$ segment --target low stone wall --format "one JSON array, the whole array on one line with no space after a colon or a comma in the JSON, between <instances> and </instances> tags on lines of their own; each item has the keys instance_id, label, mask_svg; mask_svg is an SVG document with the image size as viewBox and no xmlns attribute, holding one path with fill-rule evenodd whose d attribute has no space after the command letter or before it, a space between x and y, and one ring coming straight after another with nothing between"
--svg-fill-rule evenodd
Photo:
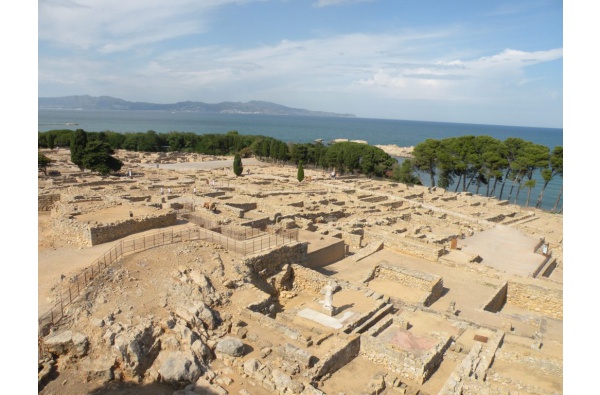
<instances>
[{"instance_id":1,"label":"low stone wall","mask_svg":"<svg viewBox=\"0 0 600 395\"><path fill-rule=\"evenodd\" d=\"M439 258L447 253L444 247L440 247L439 245L430 245L413 241L393 235L396 237L388 236L384 236L383 240L386 248L398 252L426 259L430 261L437 261Z\"/></svg>"},{"instance_id":2,"label":"low stone wall","mask_svg":"<svg viewBox=\"0 0 600 395\"><path fill-rule=\"evenodd\" d=\"M530 370L538 371L550 377L561 378L563 377L563 362L555 358L544 356L538 356L534 353L533 355L524 355L521 353L499 349L496 353L495 358L512 364L516 366L520 365Z\"/></svg>"},{"instance_id":3,"label":"low stone wall","mask_svg":"<svg viewBox=\"0 0 600 395\"><path fill-rule=\"evenodd\" d=\"M122 196L123 199L133 202L141 202L143 201L150 202L152 197L151 195L143 196L133 196L125 195L127 196Z\"/></svg>"},{"instance_id":4,"label":"low stone wall","mask_svg":"<svg viewBox=\"0 0 600 395\"><path fill-rule=\"evenodd\" d=\"M399 267L391 266L384 264L382 264L375 267L372 277L381 277L410 288L415 288L428 293L421 302L427 307L434 303L441 295L443 291L443 279L439 276L429 274L415 270Z\"/></svg>"},{"instance_id":5,"label":"low stone wall","mask_svg":"<svg viewBox=\"0 0 600 395\"><path fill-rule=\"evenodd\" d=\"M362 247L363 234L359 234L348 232L341 231L341 238L347 246L348 245L354 249L358 249Z\"/></svg>"},{"instance_id":6,"label":"low stone wall","mask_svg":"<svg viewBox=\"0 0 600 395\"><path fill-rule=\"evenodd\" d=\"M493 279L499 279L501 276L498 271L494 268L490 266L483 265L472 262L477 262L480 257L472 255L470 262L456 262L452 260L445 257L441 257L438 262L446 266L455 268L459 268L463 270L467 270L473 273L476 273L480 276L484 276Z\"/></svg>"},{"instance_id":7,"label":"low stone wall","mask_svg":"<svg viewBox=\"0 0 600 395\"><path fill-rule=\"evenodd\" d=\"M246 258L242 260L242 263L251 268L254 272L264 278L266 278L274 275L280 271L280 266L286 264L294 264L304 265L307 261L307 252L308 244L305 242L298 242L291 244L285 245L278 248L257 254Z\"/></svg>"},{"instance_id":8,"label":"low stone wall","mask_svg":"<svg viewBox=\"0 0 600 395\"><path fill-rule=\"evenodd\" d=\"M548 316L561 320L563 319L563 298L562 291L558 289L552 289L533 285L514 282L508 282L507 299L507 303L532 311L536 311Z\"/></svg>"},{"instance_id":9,"label":"low stone wall","mask_svg":"<svg viewBox=\"0 0 600 395\"><path fill-rule=\"evenodd\" d=\"M347 364L359 355L361 343L360 342L361 339L359 335L350 335L347 342L337 349L331 351L326 355L320 359L314 370L313 377L314 380L318 380L327 374L332 374Z\"/></svg>"},{"instance_id":10,"label":"low stone wall","mask_svg":"<svg viewBox=\"0 0 600 395\"><path fill-rule=\"evenodd\" d=\"M247 309L243 309L239 312L241 316L250 319L254 322L271 330L275 331L292 340L308 345L310 340L304 336L301 332L274 319L260 313L256 312Z\"/></svg>"},{"instance_id":11,"label":"low stone wall","mask_svg":"<svg viewBox=\"0 0 600 395\"><path fill-rule=\"evenodd\" d=\"M50 211L53 207L56 202L61 200L61 195L59 194L48 194L46 195L38 195L38 211Z\"/></svg>"},{"instance_id":12,"label":"low stone wall","mask_svg":"<svg viewBox=\"0 0 600 395\"><path fill-rule=\"evenodd\" d=\"M408 351L395 347L387 342L380 341L374 334L381 332L380 328L374 327L366 334L361 335L361 341L360 354L373 362L383 366L390 371L397 373L406 379L415 381L419 383L425 382L435 371L443 359L444 353L450 345L452 341L451 336L445 333L433 332L429 335L438 341L436 345L419 356L415 355ZM394 321L392 325L403 325L393 316ZM389 322L383 322L382 324L389 326Z\"/></svg>"},{"instance_id":13,"label":"low stone wall","mask_svg":"<svg viewBox=\"0 0 600 395\"><path fill-rule=\"evenodd\" d=\"M504 332L498 331L494 336L489 339L486 344L476 342L467 355L451 374L439 392L438 395L486 394L498 393L496 392L489 392L489 386L482 385L486 380L487 373L490 366L493 362L496 354L504 339Z\"/></svg>"},{"instance_id":14,"label":"low stone wall","mask_svg":"<svg viewBox=\"0 0 600 395\"><path fill-rule=\"evenodd\" d=\"M91 246L119 239L135 233L146 231L152 229L175 225L177 213L173 212L168 213L155 216L147 216L139 218L134 218L113 224L105 225L89 225L89 244Z\"/></svg>"},{"instance_id":15,"label":"low stone wall","mask_svg":"<svg viewBox=\"0 0 600 395\"><path fill-rule=\"evenodd\" d=\"M267 216L266 217L252 220L240 223L241 226L243 226L260 229L264 231L266 229L267 225L271 225L273 223L271 219Z\"/></svg>"}]
</instances>

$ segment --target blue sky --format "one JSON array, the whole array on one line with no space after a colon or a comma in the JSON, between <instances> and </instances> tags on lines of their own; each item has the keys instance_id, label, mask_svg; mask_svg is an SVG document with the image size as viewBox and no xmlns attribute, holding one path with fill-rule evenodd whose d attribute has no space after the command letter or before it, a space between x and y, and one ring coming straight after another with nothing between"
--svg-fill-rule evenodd
<instances>
[{"instance_id":1,"label":"blue sky","mask_svg":"<svg viewBox=\"0 0 600 395\"><path fill-rule=\"evenodd\" d=\"M513 1L293 0L118 0L47 0L38 2L38 97L87 94L95 96L108 95L132 101L167 103L187 100L209 102L263 100L310 110L352 113L360 117L550 127L563 127L563 3L552 0Z\"/></svg>"}]
</instances>

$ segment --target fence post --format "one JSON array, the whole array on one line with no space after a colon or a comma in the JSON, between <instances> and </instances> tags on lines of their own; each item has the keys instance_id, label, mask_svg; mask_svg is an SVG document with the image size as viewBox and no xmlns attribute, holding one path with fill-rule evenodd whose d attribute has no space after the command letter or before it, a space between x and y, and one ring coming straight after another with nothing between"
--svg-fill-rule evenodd
<instances>
[{"instance_id":1,"label":"fence post","mask_svg":"<svg viewBox=\"0 0 600 395\"><path fill-rule=\"evenodd\" d=\"M62 319L64 315L63 310L62 294L63 293L59 293L60 300L61 310L61 319Z\"/></svg>"},{"instance_id":2,"label":"fence post","mask_svg":"<svg viewBox=\"0 0 600 395\"><path fill-rule=\"evenodd\" d=\"M69 289L69 303L73 302L72 301L71 291L71 287L69 285L68 291Z\"/></svg>"}]
</instances>

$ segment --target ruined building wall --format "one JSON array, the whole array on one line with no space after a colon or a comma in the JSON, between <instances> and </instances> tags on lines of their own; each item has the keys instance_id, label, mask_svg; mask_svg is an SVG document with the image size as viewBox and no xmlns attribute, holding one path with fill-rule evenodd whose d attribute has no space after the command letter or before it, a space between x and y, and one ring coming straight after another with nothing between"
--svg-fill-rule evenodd
<instances>
[{"instance_id":1,"label":"ruined building wall","mask_svg":"<svg viewBox=\"0 0 600 395\"><path fill-rule=\"evenodd\" d=\"M307 252L308 244L305 242L298 242L291 244L285 245L275 249L253 255L242 260L242 263L251 268L255 273L260 274L261 277L266 278L274 275L280 271L280 265L296 263L302 265L307 263Z\"/></svg>"},{"instance_id":2,"label":"ruined building wall","mask_svg":"<svg viewBox=\"0 0 600 395\"><path fill-rule=\"evenodd\" d=\"M177 215L174 211L165 214L154 216L147 216L139 218L133 218L117 223L106 225L90 225L89 230L89 245L95 245L119 239L135 233L146 231L152 229L175 225Z\"/></svg>"},{"instance_id":3,"label":"ruined building wall","mask_svg":"<svg viewBox=\"0 0 600 395\"><path fill-rule=\"evenodd\" d=\"M296 264L291 264L294 275L293 290L302 292L306 292L314 294L320 294L321 290L327 285L330 280L331 279L327 276L315 271Z\"/></svg>"},{"instance_id":4,"label":"ruined building wall","mask_svg":"<svg viewBox=\"0 0 600 395\"><path fill-rule=\"evenodd\" d=\"M342 259L345 257L345 250L346 250L344 242L341 239L339 242L333 243L329 245L312 252L308 254L307 261L306 265L311 268L322 267Z\"/></svg>"},{"instance_id":5,"label":"ruined building wall","mask_svg":"<svg viewBox=\"0 0 600 395\"><path fill-rule=\"evenodd\" d=\"M529 310L539 312L554 318L563 320L563 301L562 290L545 288L534 285L525 284L514 282L508 282L507 303Z\"/></svg>"},{"instance_id":6,"label":"ruined building wall","mask_svg":"<svg viewBox=\"0 0 600 395\"><path fill-rule=\"evenodd\" d=\"M502 309L506 303L507 299L508 283L505 283L498 291L493 297L483 308L486 311L496 313Z\"/></svg>"},{"instance_id":7,"label":"ruined building wall","mask_svg":"<svg viewBox=\"0 0 600 395\"><path fill-rule=\"evenodd\" d=\"M393 267L385 265L379 265L375 271L375 277L382 277L411 288L415 288L424 291L431 291L432 287L440 277L410 269L398 267Z\"/></svg>"},{"instance_id":8,"label":"ruined building wall","mask_svg":"<svg viewBox=\"0 0 600 395\"><path fill-rule=\"evenodd\" d=\"M443 256L446 252L444 248L437 245L426 244L413 241L395 235L393 236L384 236L383 240L386 248L398 252L422 258L432 261L437 261L439 257Z\"/></svg>"},{"instance_id":9,"label":"ruined building wall","mask_svg":"<svg viewBox=\"0 0 600 395\"><path fill-rule=\"evenodd\" d=\"M61 196L59 195L61 194L48 194L46 195L38 195L38 211L50 211L53 207L55 203L55 202L60 201Z\"/></svg>"},{"instance_id":10,"label":"ruined building wall","mask_svg":"<svg viewBox=\"0 0 600 395\"><path fill-rule=\"evenodd\" d=\"M386 265L380 265L373 271L373 276L385 278L407 287L418 289L427 293L422 302L425 307L429 306L442 296L443 288L443 280L441 277L405 268L388 266Z\"/></svg>"},{"instance_id":11,"label":"ruined building wall","mask_svg":"<svg viewBox=\"0 0 600 395\"><path fill-rule=\"evenodd\" d=\"M361 339L359 335L353 335L349 337L348 342L344 344L338 349L330 351L326 356L322 357L318 364L315 366L314 377L318 379L327 374L332 374L353 360L360 352Z\"/></svg>"},{"instance_id":12,"label":"ruined building wall","mask_svg":"<svg viewBox=\"0 0 600 395\"><path fill-rule=\"evenodd\" d=\"M403 328L407 323L395 316L390 319L385 319L381 321L372 328L365 334L361 335L361 343L360 354L371 361L383 366L409 380L413 380L422 383L428 379L435 371L443 359L443 355L452 342L452 337L445 333L439 332L433 332L429 334L439 342L434 347L418 356L415 355L410 352L394 346L387 342L379 341L378 336L392 326Z\"/></svg>"}]
</instances>

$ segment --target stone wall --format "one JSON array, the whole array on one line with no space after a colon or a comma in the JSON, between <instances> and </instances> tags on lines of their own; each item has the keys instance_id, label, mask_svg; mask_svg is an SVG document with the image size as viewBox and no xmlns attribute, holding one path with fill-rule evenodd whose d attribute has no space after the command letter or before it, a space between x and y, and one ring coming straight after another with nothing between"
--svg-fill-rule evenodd
<instances>
[{"instance_id":1,"label":"stone wall","mask_svg":"<svg viewBox=\"0 0 600 395\"><path fill-rule=\"evenodd\" d=\"M382 264L375 267L372 277L381 277L410 288L415 288L425 292L427 292L427 294L422 301L423 305L427 307L434 303L441 295L443 291L443 279L439 276L429 274L415 270Z\"/></svg>"},{"instance_id":2,"label":"stone wall","mask_svg":"<svg viewBox=\"0 0 600 395\"><path fill-rule=\"evenodd\" d=\"M304 265L307 261L307 253L308 243L304 242L298 242L291 244L285 245L275 249L253 255L242 260L242 263L252 269L254 273L259 274L261 277L266 278L274 275L280 271L280 266L286 264L297 264Z\"/></svg>"},{"instance_id":3,"label":"stone wall","mask_svg":"<svg viewBox=\"0 0 600 395\"><path fill-rule=\"evenodd\" d=\"M299 292L306 292L319 295L321 291L328 283L331 279L327 276L315 271L296 264L291 264L294 278L293 283L293 290Z\"/></svg>"},{"instance_id":4,"label":"stone wall","mask_svg":"<svg viewBox=\"0 0 600 395\"><path fill-rule=\"evenodd\" d=\"M484 386L488 370L493 362L498 350L504 339L504 332L498 331L485 344L477 342L451 374L437 395L485 394L492 394L497 392L488 392L489 386Z\"/></svg>"},{"instance_id":5,"label":"stone wall","mask_svg":"<svg viewBox=\"0 0 600 395\"><path fill-rule=\"evenodd\" d=\"M89 225L89 245L93 246L99 244L119 239L135 233L146 231L152 229L175 225L177 213L173 212L168 213L155 216L146 216L139 218L134 218L119 222L107 225Z\"/></svg>"},{"instance_id":6,"label":"stone wall","mask_svg":"<svg viewBox=\"0 0 600 395\"><path fill-rule=\"evenodd\" d=\"M556 289L552 289L533 285L514 282L508 282L507 303L532 311L536 311L548 316L561 320L563 319L563 299L562 290Z\"/></svg>"},{"instance_id":7,"label":"stone wall","mask_svg":"<svg viewBox=\"0 0 600 395\"><path fill-rule=\"evenodd\" d=\"M430 333L430 337L434 338L439 341L435 346L418 356L406 350L396 347L386 342L381 341L372 334L380 332L379 327L374 327L366 334L361 335L361 341L360 354L373 362L383 366L390 371L397 373L406 379L415 381L419 383L425 382L435 371L443 359L444 353L451 343L452 339L448 334L436 332ZM394 316L394 325L401 325Z\"/></svg>"},{"instance_id":8,"label":"stone wall","mask_svg":"<svg viewBox=\"0 0 600 395\"><path fill-rule=\"evenodd\" d=\"M53 207L55 203L56 202L61 200L61 195L59 194L48 194L44 195L38 195L38 211L50 211Z\"/></svg>"},{"instance_id":9,"label":"stone wall","mask_svg":"<svg viewBox=\"0 0 600 395\"><path fill-rule=\"evenodd\" d=\"M73 243L79 246L90 246L90 234L88 225L77 220L72 216L68 217L55 215L53 210L52 224L52 228L55 233L61 235L61 238L69 243Z\"/></svg>"},{"instance_id":10,"label":"stone wall","mask_svg":"<svg viewBox=\"0 0 600 395\"><path fill-rule=\"evenodd\" d=\"M399 237L397 235L389 236L385 235L383 239L386 248L397 252L414 256L426 259L430 261L437 261L439 258L447 253L444 247L440 247L439 245L431 245L409 240L405 238Z\"/></svg>"},{"instance_id":11,"label":"stone wall","mask_svg":"<svg viewBox=\"0 0 600 395\"><path fill-rule=\"evenodd\" d=\"M321 267L335 262L339 260L344 259L346 250L344 241L339 239L339 241L314 251L313 251L307 255L307 261L306 265L312 268Z\"/></svg>"},{"instance_id":12,"label":"stone wall","mask_svg":"<svg viewBox=\"0 0 600 395\"><path fill-rule=\"evenodd\" d=\"M350 335L347 342L340 347L329 352L320 359L314 370L313 379L318 380L327 374L332 374L353 360L360 352L361 339L359 335Z\"/></svg>"},{"instance_id":13,"label":"stone wall","mask_svg":"<svg viewBox=\"0 0 600 395\"><path fill-rule=\"evenodd\" d=\"M341 237L345 244L350 246L350 247L354 249L358 249L362 247L363 234L358 234L350 232L346 232L342 231L341 233Z\"/></svg>"},{"instance_id":14,"label":"stone wall","mask_svg":"<svg viewBox=\"0 0 600 395\"><path fill-rule=\"evenodd\" d=\"M518 352L510 351L499 349L496 353L495 358L512 364L516 366L520 365L530 370L538 371L550 377L559 378L563 378L563 361L547 356L537 356L535 352L531 355L524 355Z\"/></svg>"},{"instance_id":15,"label":"stone wall","mask_svg":"<svg viewBox=\"0 0 600 395\"><path fill-rule=\"evenodd\" d=\"M508 283L505 283L492 298L483 308L483 310L495 313L499 312L503 308L506 303L507 299Z\"/></svg>"},{"instance_id":16,"label":"stone wall","mask_svg":"<svg viewBox=\"0 0 600 395\"><path fill-rule=\"evenodd\" d=\"M254 322L269 329L279 333L286 337L290 339L308 345L311 340L304 336L301 332L296 329L286 325L283 323L260 313L256 312L247 309L243 309L239 312L241 316L250 319Z\"/></svg>"}]
</instances>

